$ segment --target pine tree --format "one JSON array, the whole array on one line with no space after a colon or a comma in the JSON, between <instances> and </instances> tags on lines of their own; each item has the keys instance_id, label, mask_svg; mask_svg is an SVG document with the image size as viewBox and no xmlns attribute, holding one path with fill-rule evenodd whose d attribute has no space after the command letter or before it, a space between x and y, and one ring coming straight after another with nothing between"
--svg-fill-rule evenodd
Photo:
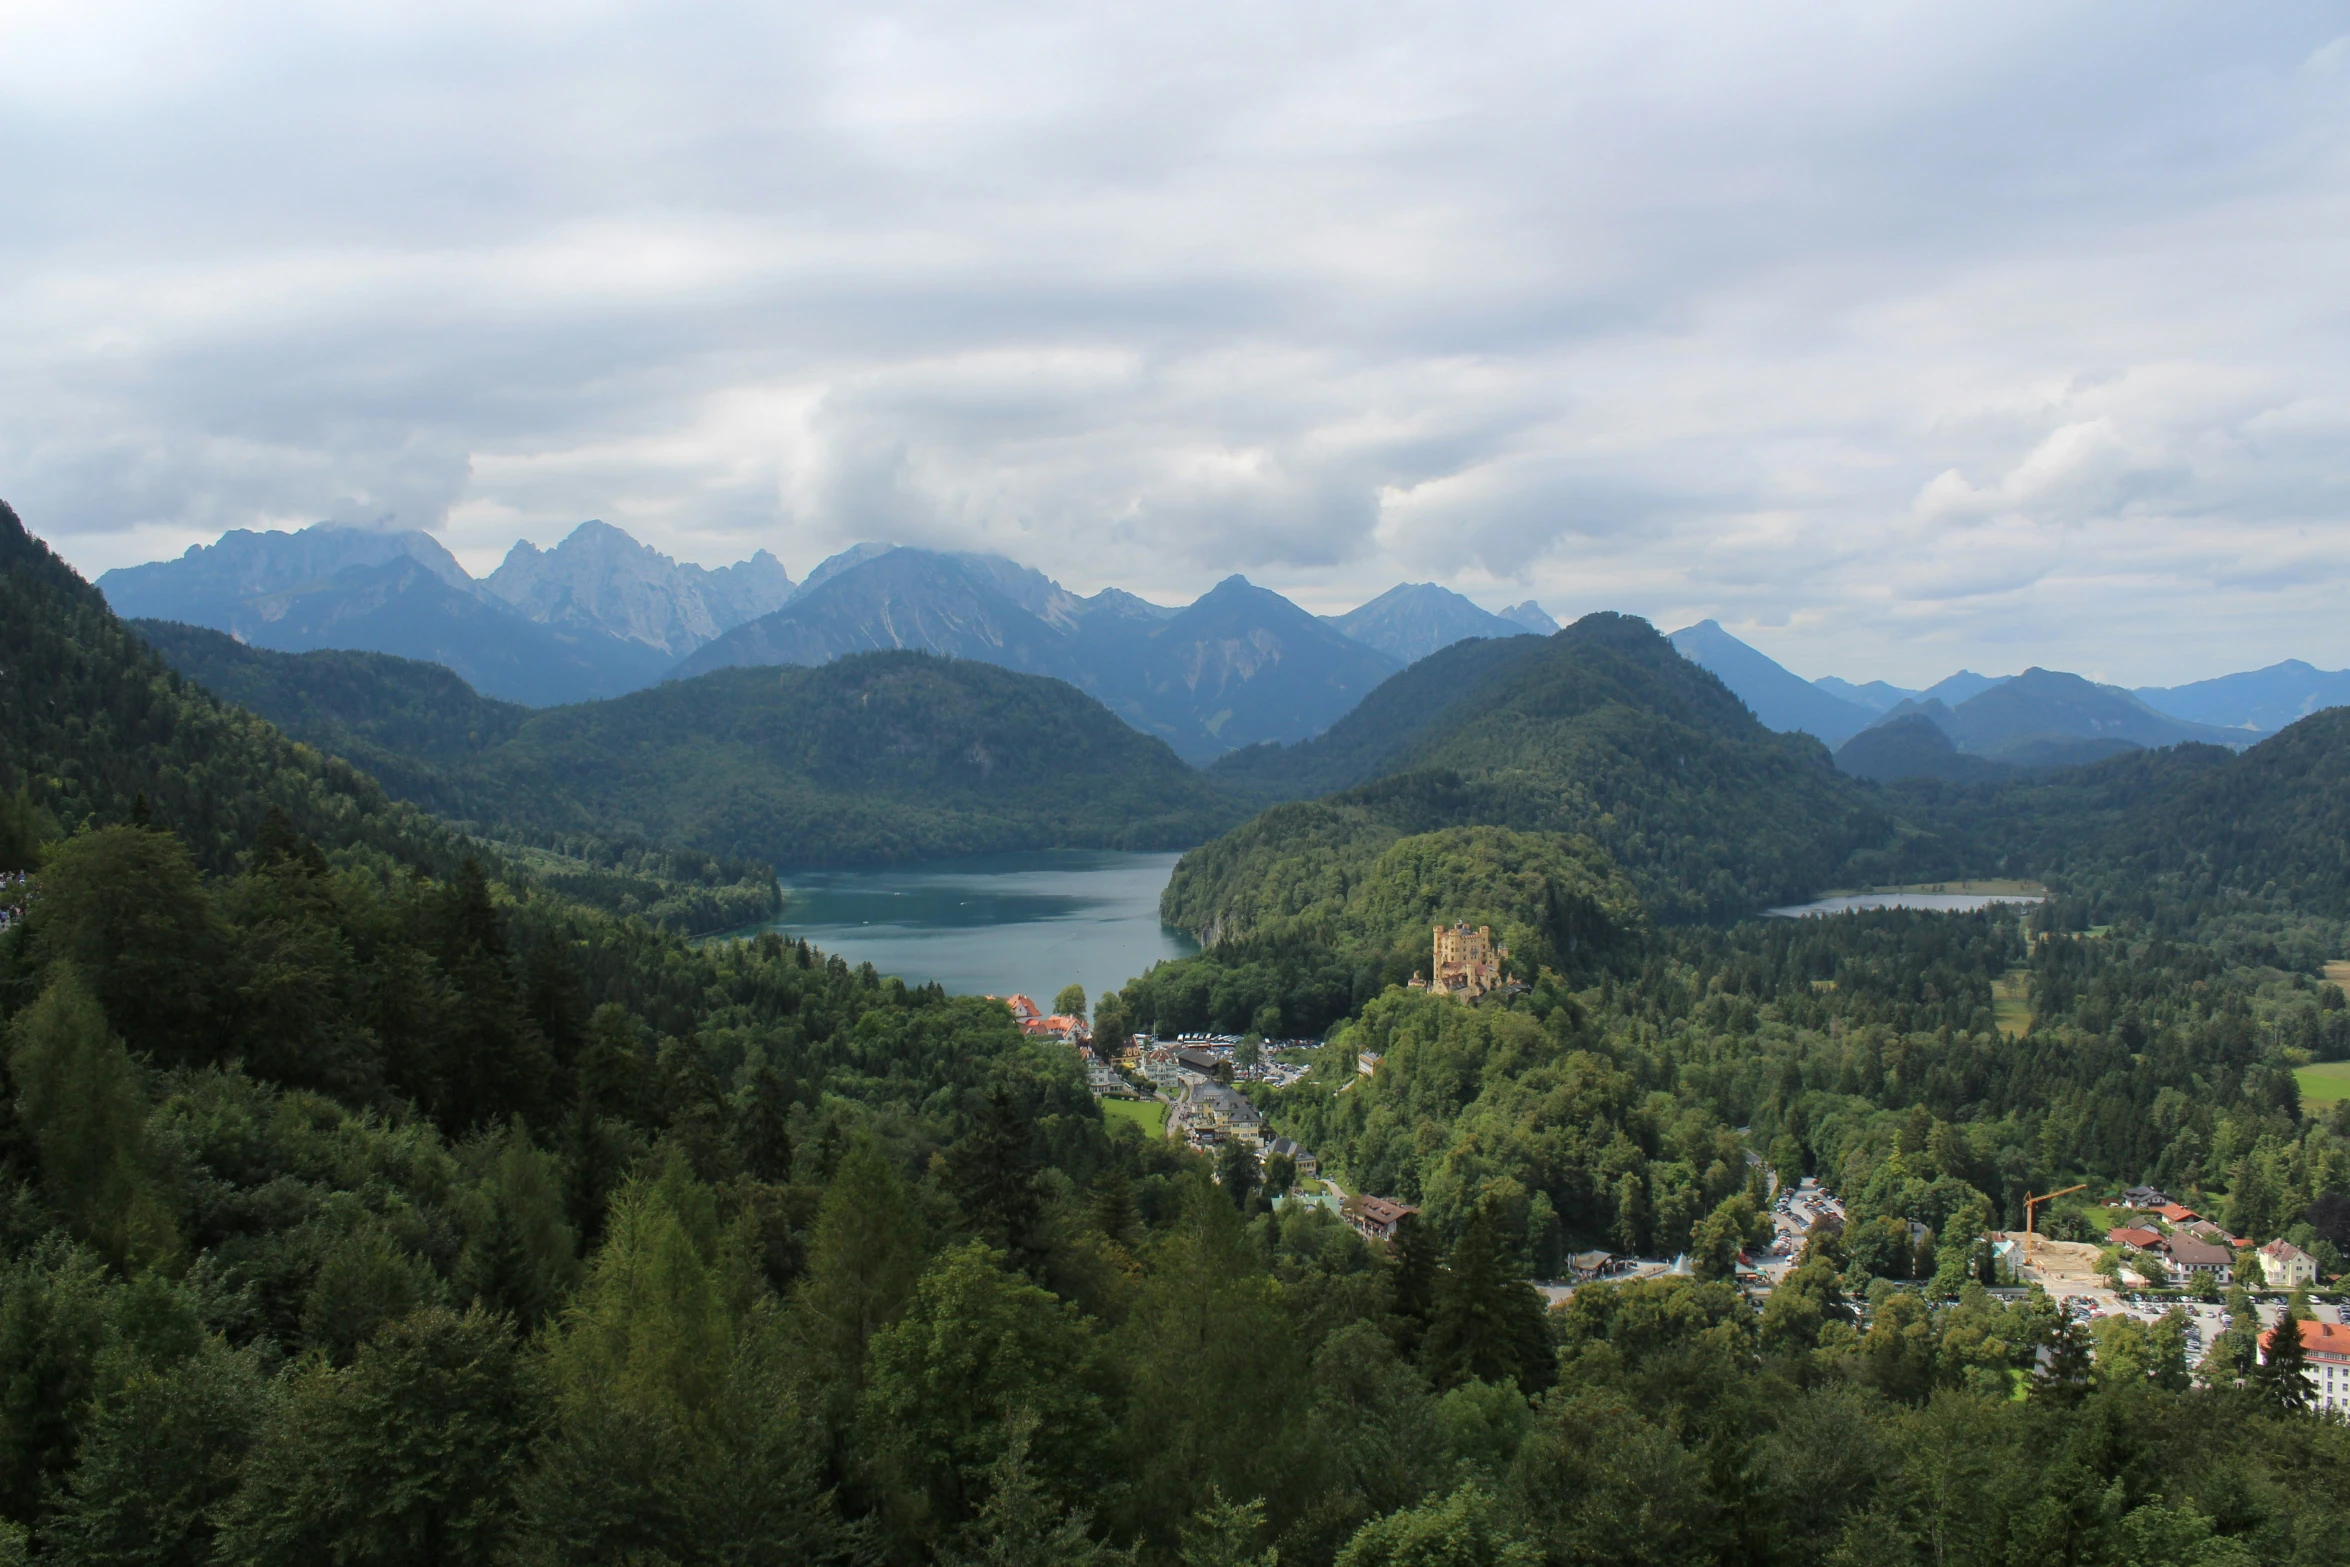
<instances>
[{"instance_id":1,"label":"pine tree","mask_svg":"<svg viewBox=\"0 0 2350 1567\"><path fill-rule=\"evenodd\" d=\"M826 1192L809 1246L808 1278L797 1300L806 1335L828 1363L827 1370L836 1386L853 1394L864 1386L868 1348L873 1337L901 1315L922 1265L922 1227L905 1189L882 1149L867 1136L850 1143Z\"/></svg>"},{"instance_id":2,"label":"pine tree","mask_svg":"<svg viewBox=\"0 0 2350 1567\"><path fill-rule=\"evenodd\" d=\"M2311 1401L2307 1356L2299 1322L2288 1313L2264 1339L2265 1355L2249 1372L2248 1380L2252 1388L2275 1407L2284 1410L2307 1410Z\"/></svg>"},{"instance_id":3,"label":"pine tree","mask_svg":"<svg viewBox=\"0 0 2350 1567\"><path fill-rule=\"evenodd\" d=\"M1544 1390L1556 1380L1556 1365L1541 1298L1523 1279L1499 1240L1497 1220L1490 1207L1482 1207L1470 1218L1435 1284L1435 1312L1423 1351L1423 1366L1433 1383L1445 1389L1474 1378L1488 1382L1512 1380L1528 1395Z\"/></svg>"},{"instance_id":4,"label":"pine tree","mask_svg":"<svg viewBox=\"0 0 2350 1567\"><path fill-rule=\"evenodd\" d=\"M1035 1185L1036 1164L1030 1126L1010 1093L999 1086L985 1094L970 1130L949 1156L959 1203L976 1234L1025 1264L1034 1257L1034 1229L1040 1205Z\"/></svg>"},{"instance_id":5,"label":"pine tree","mask_svg":"<svg viewBox=\"0 0 2350 1567\"><path fill-rule=\"evenodd\" d=\"M136 1067L73 963L62 961L50 965L46 989L10 1026L9 1070L19 1090L19 1112L39 1151L43 1188L50 1202L77 1234L119 1267L158 1262L172 1255L179 1246L174 1224L161 1192L146 1131L147 1104Z\"/></svg>"},{"instance_id":6,"label":"pine tree","mask_svg":"<svg viewBox=\"0 0 2350 1567\"><path fill-rule=\"evenodd\" d=\"M2092 1368L2092 1344L2087 1327L2078 1319L2066 1313L2050 1334L2047 1346L2049 1353L2030 1392L2035 1399L2067 1405L2078 1403L2090 1389Z\"/></svg>"},{"instance_id":7,"label":"pine tree","mask_svg":"<svg viewBox=\"0 0 2350 1567\"><path fill-rule=\"evenodd\" d=\"M1244 1142L1234 1139L1225 1144L1218 1154L1217 1171L1220 1186L1226 1197L1239 1211L1247 1212L1252 1196L1261 1184L1261 1172L1254 1152Z\"/></svg>"},{"instance_id":8,"label":"pine tree","mask_svg":"<svg viewBox=\"0 0 2350 1567\"><path fill-rule=\"evenodd\" d=\"M772 1184L786 1184L792 1179L794 1150L787 1120L792 1098L790 1087L772 1067L762 1064L754 1073L736 1118L735 1134L744 1169L757 1180Z\"/></svg>"},{"instance_id":9,"label":"pine tree","mask_svg":"<svg viewBox=\"0 0 2350 1567\"><path fill-rule=\"evenodd\" d=\"M1435 1312L1439 1257L1437 1242L1416 1213L1400 1220L1389 1252L1394 1266L1392 1308L1400 1353L1416 1357Z\"/></svg>"}]
</instances>

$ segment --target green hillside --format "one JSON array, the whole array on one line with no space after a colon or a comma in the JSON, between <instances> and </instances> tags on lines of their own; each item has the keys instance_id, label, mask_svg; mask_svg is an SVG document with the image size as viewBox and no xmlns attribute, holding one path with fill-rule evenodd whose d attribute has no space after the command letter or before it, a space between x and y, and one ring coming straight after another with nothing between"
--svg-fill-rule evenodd
<instances>
[{"instance_id":1,"label":"green hillside","mask_svg":"<svg viewBox=\"0 0 2350 1567\"><path fill-rule=\"evenodd\" d=\"M1541 655L1542 638L1475 638L1445 647L1386 680L1321 735L1290 745L1262 744L1231 753L1209 768L1209 777L1235 797L1259 806L1319 796L1357 785L1394 769L1412 749L1458 726L1473 709L1474 698L1492 674Z\"/></svg>"},{"instance_id":2,"label":"green hillside","mask_svg":"<svg viewBox=\"0 0 2350 1567\"><path fill-rule=\"evenodd\" d=\"M453 867L461 840L414 809L391 802L373 780L347 763L296 745L270 725L180 676L114 616L99 593L27 531L12 510L0 503L0 793L22 791L58 832L125 822L140 810L172 826L207 870L231 868L274 808L318 844L424 868Z\"/></svg>"},{"instance_id":3,"label":"green hillside","mask_svg":"<svg viewBox=\"0 0 2350 1567\"><path fill-rule=\"evenodd\" d=\"M1905 782L1887 791L1899 810L1943 835L1976 873L2032 875L2081 898L2140 897L2151 884L2201 907L2259 895L2310 915L2350 919L2350 710L2334 709L2312 715L2241 753L2193 744L2120 756L2086 767L1984 786L1956 788L1921 781Z\"/></svg>"},{"instance_id":4,"label":"green hillside","mask_svg":"<svg viewBox=\"0 0 2350 1567\"><path fill-rule=\"evenodd\" d=\"M1836 773L1825 749L1806 736L1766 731L1717 679L1683 658L1643 620L1602 613L1499 658L1472 644L1459 650L1468 688L1432 717L1416 702L1393 701L1343 734L1335 729L1320 753L1333 769L1377 768L1384 776L1319 800L1277 807L1185 858L1164 899L1168 919L1211 940L1229 939L1342 898L1380 854L1402 837L1476 824L1588 837L1624 869L1653 915L1669 920L1729 917L1832 884L1856 851L1880 847L1893 837L1893 822L1869 791Z\"/></svg>"},{"instance_id":5,"label":"green hillside","mask_svg":"<svg viewBox=\"0 0 2350 1567\"><path fill-rule=\"evenodd\" d=\"M445 665L381 653L339 650L286 653L253 648L220 631L173 622L135 619L130 627L180 673L227 700L268 718L286 733L365 768L394 795L439 812L460 809L451 768L461 768L490 746L513 737L533 709L483 696Z\"/></svg>"},{"instance_id":6,"label":"green hillside","mask_svg":"<svg viewBox=\"0 0 2350 1567\"><path fill-rule=\"evenodd\" d=\"M792 867L873 863L1044 847L1174 848L1192 845L1231 824L1241 811L1168 750L1062 681L906 651L856 655L823 665L725 669L600 703L537 712L482 698L439 667L372 654L258 652L197 628L154 626L158 645L190 675L218 684L295 734L369 768L397 793L500 839L527 843L646 842Z\"/></svg>"}]
</instances>

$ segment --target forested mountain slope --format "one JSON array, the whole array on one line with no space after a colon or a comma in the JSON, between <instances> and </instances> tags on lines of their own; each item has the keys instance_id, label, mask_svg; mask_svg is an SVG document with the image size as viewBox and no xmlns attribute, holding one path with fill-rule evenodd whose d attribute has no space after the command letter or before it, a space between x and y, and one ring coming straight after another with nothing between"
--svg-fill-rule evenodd
<instances>
[{"instance_id":1,"label":"forested mountain slope","mask_svg":"<svg viewBox=\"0 0 2350 1567\"><path fill-rule=\"evenodd\" d=\"M0 791L22 791L64 831L128 822L142 798L153 817L171 822L201 866L216 872L231 868L274 808L310 838L331 849L354 849L424 869L453 866L459 842L436 822L389 800L369 777L344 762L297 747L273 727L183 678L116 618L99 593L27 532L15 513L0 502Z\"/></svg>"},{"instance_id":2,"label":"forested mountain slope","mask_svg":"<svg viewBox=\"0 0 2350 1567\"><path fill-rule=\"evenodd\" d=\"M249 647L223 632L174 622L140 620L129 626L179 673L225 699L267 718L291 736L363 767L396 796L447 814L462 808L448 769L461 769L486 749L514 736L532 712L531 708L482 696L446 665L381 653L335 650L289 653Z\"/></svg>"},{"instance_id":3,"label":"forested mountain slope","mask_svg":"<svg viewBox=\"0 0 2350 1567\"><path fill-rule=\"evenodd\" d=\"M1902 810L1944 832L1970 865L1981 871L2047 877L2084 896L2142 898L2156 889L2199 905L2257 894L2331 919L2350 916L2350 708L2319 712L2238 754L2216 746L2187 745L2121 756L2091 766L1985 786L1950 788L1920 781L1898 785L1891 795Z\"/></svg>"},{"instance_id":4,"label":"forested mountain slope","mask_svg":"<svg viewBox=\"0 0 2350 1567\"><path fill-rule=\"evenodd\" d=\"M1430 722L1399 700L1327 744L1381 770L1379 779L1312 802L1279 806L1185 858L1163 901L1169 920L1215 941L1298 915L1342 893L1387 846L1408 835L1472 824L1587 835L1623 867L1653 915L1667 919L1721 917L1829 886L1856 852L1886 844L1894 824L1866 790L1836 773L1824 749L1808 736L1771 734L1717 679L1682 657L1644 621L1601 613L1501 658ZM1469 663L1481 656L1475 644L1447 653Z\"/></svg>"},{"instance_id":5,"label":"forested mountain slope","mask_svg":"<svg viewBox=\"0 0 2350 1567\"><path fill-rule=\"evenodd\" d=\"M1033 847L1179 847L1231 822L1236 810L1160 742L1135 732L1072 686L975 662L902 651L849 657L818 667L726 669L619 699L536 715L474 767L468 799L531 821L631 834L790 865L869 863Z\"/></svg>"},{"instance_id":6,"label":"forested mountain slope","mask_svg":"<svg viewBox=\"0 0 2350 1567\"><path fill-rule=\"evenodd\" d=\"M481 698L439 667L364 653L288 655L245 649L213 632L155 626L159 646L189 675L214 682L307 741L366 766L401 795L497 837L529 843L660 843L736 859L797 866L878 862L1037 847L1181 847L1202 841L1241 812L1171 753L1067 685L978 663L913 653L868 654L811 667L723 670L607 702L539 712Z\"/></svg>"},{"instance_id":7,"label":"forested mountain slope","mask_svg":"<svg viewBox=\"0 0 2350 1567\"><path fill-rule=\"evenodd\" d=\"M1384 680L1324 733L1292 744L1260 743L1219 758L1207 771L1218 785L1239 798L1260 805L1311 798L1354 786L1407 765L1412 751L1469 719L1488 675L1518 661L1539 656L1536 638L1474 638L1454 643Z\"/></svg>"}]
</instances>

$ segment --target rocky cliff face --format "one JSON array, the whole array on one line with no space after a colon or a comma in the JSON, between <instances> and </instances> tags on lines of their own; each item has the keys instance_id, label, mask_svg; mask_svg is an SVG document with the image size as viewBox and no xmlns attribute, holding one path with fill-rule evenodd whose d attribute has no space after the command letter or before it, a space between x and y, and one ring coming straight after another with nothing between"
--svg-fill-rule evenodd
<instances>
[{"instance_id":1,"label":"rocky cliff face","mask_svg":"<svg viewBox=\"0 0 2350 1567\"><path fill-rule=\"evenodd\" d=\"M675 561L600 520L583 523L550 551L520 540L482 587L530 619L543 624L597 630L679 658L693 652L734 627L779 608L792 593L792 583L777 558L763 550L736 565L714 570Z\"/></svg>"}]
</instances>

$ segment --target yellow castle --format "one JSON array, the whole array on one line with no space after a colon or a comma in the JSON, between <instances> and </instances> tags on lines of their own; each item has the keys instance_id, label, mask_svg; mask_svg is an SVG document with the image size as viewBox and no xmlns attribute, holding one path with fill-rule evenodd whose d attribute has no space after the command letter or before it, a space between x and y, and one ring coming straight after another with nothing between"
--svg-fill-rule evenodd
<instances>
[{"instance_id":1,"label":"yellow castle","mask_svg":"<svg viewBox=\"0 0 2350 1567\"><path fill-rule=\"evenodd\" d=\"M1433 951L1432 978L1414 975L1412 987L1472 1000L1502 987L1501 961L1508 956L1508 948L1494 944L1489 926L1472 929L1462 922L1450 927L1440 924L1433 927Z\"/></svg>"}]
</instances>

